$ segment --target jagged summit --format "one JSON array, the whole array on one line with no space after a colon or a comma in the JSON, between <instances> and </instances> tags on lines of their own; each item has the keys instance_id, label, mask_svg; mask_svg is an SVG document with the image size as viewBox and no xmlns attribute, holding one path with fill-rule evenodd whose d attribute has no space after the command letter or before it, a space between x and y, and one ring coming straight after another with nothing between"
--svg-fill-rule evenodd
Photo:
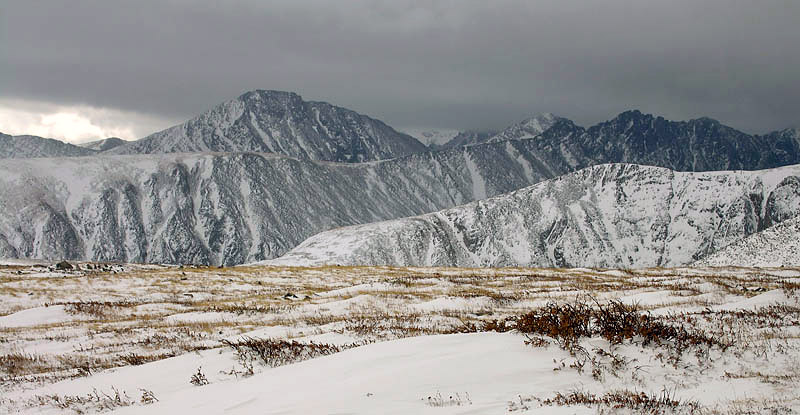
<instances>
[{"instance_id":1,"label":"jagged summit","mask_svg":"<svg viewBox=\"0 0 800 415\"><path fill-rule=\"evenodd\" d=\"M387 159L428 150L426 146L412 137L398 132L382 122L348 109L317 101L304 101L300 95L292 92L268 90L252 90L221 104L193 119L137 141L111 150L112 154L140 154L186 152L262 152L282 154L301 159L344 162L357 162Z\"/></svg>"},{"instance_id":2,"label":"jagged summit","mask_svg":"<svg viewBox=\"0 0 800 415\"><path fill-rule=\"evenodd\" d=\"M435 148L451 148L458 147L510 140L518 140L536 137L560 121L564 120L570 121L546 112L528 118L508 127L500 132L492 131L474 131L470 130L461 132L446 143Z\"/></svg>"},{"instance_id":3,"label":"jagged summit","mask_svg":"<svg viewBox=\"0 0 800 415\"><path fill-rule=\"evenodd\" d=\"M630 110L621 113L611 120L599 123L586 129L564 120L558 121L534 140L541 157L553 163L563 163L562 168L572 170L602 163L620 162L669 167L681 171L740 170L756 170L800 163L800 144L788 134L771 133L763 136L747 134L706 117L685 121L672 121L636 110Z\"/></svg>"},{"instance_id":4,"label":"jagged summit","mask_svg":"<svg viewBox=\"0 0 800 415\"><path fill-rule=\"evenodd\" d=\"M555 125L558 121L567 119L545 112L526 119L505 129L488 140L490 142L526 139L535 137L546 131Z\"/></svg>"}]
</instances>

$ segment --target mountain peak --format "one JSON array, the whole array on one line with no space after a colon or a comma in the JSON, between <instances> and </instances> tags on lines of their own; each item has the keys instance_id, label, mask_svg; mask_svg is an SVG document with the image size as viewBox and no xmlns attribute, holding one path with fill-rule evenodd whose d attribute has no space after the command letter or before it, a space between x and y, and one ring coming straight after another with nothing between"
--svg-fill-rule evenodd
<instances>
[{"instance_id":1,"label":"mountain peak","mask_svg":"<svg viewBox=\"0 0 800 415\"><path fill-rule=\"evenodd\" d=\"M239 100L264 99L272 99L295 100L302 100L302 97L298 94L294 92L290 91L271 90L259 89L255 89L244 93L239 96Z\"/></svg>"},{"instance_id":2,"label":"mountain peak","mask_svg":"<svg viewBox=\"0 0 800 415\"><path fill-rule=\"evenodd\" d=\"M528 118L507 128L488 140L490 142L494 142L510 140L517 140L533 138L545 132L558 122L565 119L548 112L544 112Z\"/></svg>"},{"instance_id":3,"label":"mountain peak","mask_svg":"<svg viewBox=\"0 0 800 415\"><path fill-rule=\"evenodd\" d=\"M651 120L657 118L653 115L644 113L636 109L628 110L622 112L608 122L611 123L615 123L645 120Z\"/></svg>"},{"instance_id":4,"label":"mountain peak","mask_svg":"<svg viewBox=\"0 0 800 415\"><path fill-rule=\"evenodd\" d=\"M348 109L322 102L304 101L301 96L293 92L257 89L243 93L236 99L224 102L201 115L182 124L154 134L136 142L111 150L117 154L141 154L187 152L260 152L281 154L300 159L342 162L356 162L380 160L426 151L428 147L412 137L398 132L382 122Z\"/></svg>"},{"instance_id":5,"label":"mountain peak","mask_svg":"<svg viewBox=\"0 0 800 415\"><path fill-rule=\"evenodd\" d=\"M519 125L523 125L531 131L539 131L539 133L543 132L549 128L557 121L561 118L553 114L548 112L544 112L536 115L527 119L522 121Z\"/></svg>"}]
</instances>

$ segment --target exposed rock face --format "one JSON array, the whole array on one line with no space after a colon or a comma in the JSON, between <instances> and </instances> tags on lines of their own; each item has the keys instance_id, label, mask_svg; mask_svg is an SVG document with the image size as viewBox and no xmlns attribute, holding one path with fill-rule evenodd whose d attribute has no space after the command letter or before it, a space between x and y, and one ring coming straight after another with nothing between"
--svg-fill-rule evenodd
<instances>
[{"instance_id":1,"label":"exposed rock face","mask_svg":"<svg viewBox=\"0 0 800 415\"><path fill-rule=\"evenodd\" d=\"M477 138L456 143L457 137L446 146L470 145L483 142L492 143L508 140L518 140L522 152L546 163L551 170L565 172L605 163L630 163L663 167L684 171L758 170L800 163L800 138L797 130L793 129L773 132L765 135L749 135L707 118L676 122L637 111L626 111L611 120L585 129L564 118L546 114L531 118L508 128L494 136Z\"/></svg>"},{"instance_id":2,"label":"exposed rock face","mask_svg":"<svg viewBox=\"0 0 800 415\"><path fill-rule=\"evenodd\" d=\"M603 163L621 162L666 167L680 171L751 170L763 169L800 163L800 142L797 138L796 130L787 130L760 136L748 135L708 118L677 122L635 111L627 111L609 121L584 129L565 119L557 119L551 127L532 140L535 144L533 151L562 170L581 168Z\"/></svg>"},{"instance_id":3,"label":"exposed rock face","mask_svg":"<svg viewBox=\"0 0 800 415\"><path fill-rule=\"evenodd\" d=\"M12 136L0 133L0 159L19 158L67 157L78 156L84 156L96 154L96 151L67 143L58 140L27 135L16 136Z\"/></svg>"},{"instance_id":4,"label":"exposed rock face","mask_svg":"<svg viewBox=\"0 0 800 415\"><path fill-rule=\"evenodd\" d=\"M188 152L268 152L303 159L344 162L359 162L386 159L427 151L427 147L413 137L396 131L382 122L346 109L322 102L306 102L299 95L289 92L256 90L224 103L187 122L153 134L138 141L111 149L110 154L142 154Z\"/></svg>"},{"instance_id":5,"label":"exposed rock face","mask_svg":"<svg viewBox=\"0 0 800 415\"><path fill-rule=\"evenodd\" d=\"M763 223L775 223L800 213L800 189L791 186L800 170L800 166L753 172L678 173L667 169L624 164L612 164L592 167L569 174L505 195L430 214L378 223L335 229L310 238L281 258L276 263L317 264L373 264L407 266L460 266L621 267L673 266L691 263L763 228ZM767 207L778 195L781 209L771 209Z\"/></svg>"}]
</instances>

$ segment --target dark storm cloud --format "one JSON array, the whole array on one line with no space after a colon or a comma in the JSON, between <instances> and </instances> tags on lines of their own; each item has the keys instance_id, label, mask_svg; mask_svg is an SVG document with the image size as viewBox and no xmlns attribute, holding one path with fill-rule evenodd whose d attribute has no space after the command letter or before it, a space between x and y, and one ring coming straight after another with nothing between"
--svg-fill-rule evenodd
<instances>
[{"instance_id":1,"label":"dark storm cloud","mask_svg":"<svg viewBox=\"0 0 800 415\"><path fill-rule=\"evenodd\" d=\"M327 100L383 119L395 126L422 126L463 128L500 127L536 112L550 111L589 125L631 107L677 119L709 116L752 133L798 125L800 105L800 2L793 0L738 0L470 1L217 1L5 1L0 12L0 98L32 100L56 104L82 104L157 115L166 119L185 119L246 90L261 88L299 91L306 99Z\"/></svg>"}]
</instances>

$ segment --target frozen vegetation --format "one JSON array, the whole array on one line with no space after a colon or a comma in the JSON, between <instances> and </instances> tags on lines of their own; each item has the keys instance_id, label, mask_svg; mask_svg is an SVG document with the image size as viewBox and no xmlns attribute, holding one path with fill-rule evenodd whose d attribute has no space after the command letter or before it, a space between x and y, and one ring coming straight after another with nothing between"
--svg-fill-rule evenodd
<instances>
[{"instance_id":1,"label":"frozen vegetation","mask_svg":"<svg viewBox=\"0 0 800 415\"><path fill-rule=\"evenodd\" d=\"M800 410L800 364L800 268L655 268L634 270L505 268L501 269L354 267L295 268L283 267L241 267L227 268L119 265L80 263L77 269L65 270L22 262L0 268L0 412L29 414L44 413L286 413L607 413L788 414Z\"/></svg>"}]
</instances>

